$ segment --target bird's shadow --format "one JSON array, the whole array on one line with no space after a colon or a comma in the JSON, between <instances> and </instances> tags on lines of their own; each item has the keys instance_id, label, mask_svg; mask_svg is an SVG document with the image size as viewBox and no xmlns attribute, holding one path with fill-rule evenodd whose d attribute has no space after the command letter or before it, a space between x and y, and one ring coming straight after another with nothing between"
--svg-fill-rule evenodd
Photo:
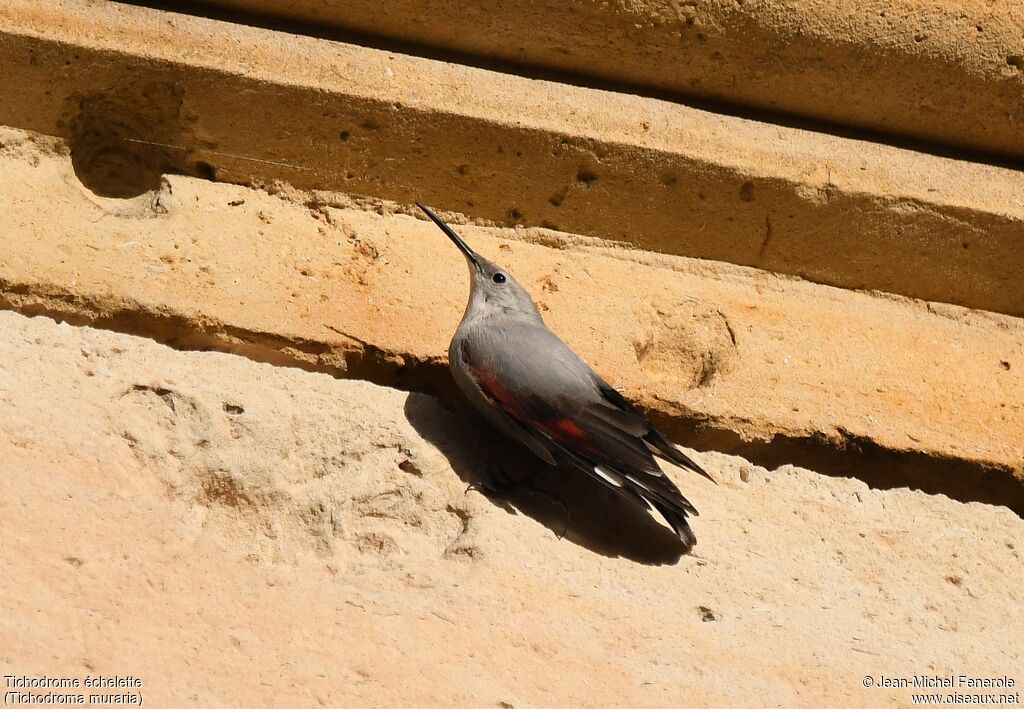
<instances>
[{"instance_id":1,"label":"bird's shadow","mask_svg":"<svg viewBox=\"0 0 1024 709\"><path fill-rule=\"evenodd\" d=\"M648 565L675 564L686 550L676 535L635 504L599 482L568 466L551 467L524 448L508 440L479 418L466 411L447 406L432 396L412 392L407 398L404 410L407 419L420 435L445 455L456 474L470 486L495 487L495 470L499 469L506 478L530 481L500 495L486 495L491 502L511 514L520 513L535 520L559 536L595 553L614 558L621 557Z\"/></svg>"}]
</instances>

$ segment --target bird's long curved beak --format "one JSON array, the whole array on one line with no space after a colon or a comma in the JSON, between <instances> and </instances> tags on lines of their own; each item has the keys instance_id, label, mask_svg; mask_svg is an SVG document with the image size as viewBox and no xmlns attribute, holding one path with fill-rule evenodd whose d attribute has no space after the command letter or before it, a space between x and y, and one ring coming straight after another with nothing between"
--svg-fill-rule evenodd
<instances>
[{"instance_id":1,"label":"bird's long curved beak","mask_svg":"<svg viewBox=\"0 0 1024 709\"><path fill-rule=\"evenodd\" d=\"M449 237L472 264L479 269L479 263L478 258L474 251L466 244L458 234L434 213L428 208L422 204L417 202L416 204L445 234Z\"/></svg>"}]
</instances>

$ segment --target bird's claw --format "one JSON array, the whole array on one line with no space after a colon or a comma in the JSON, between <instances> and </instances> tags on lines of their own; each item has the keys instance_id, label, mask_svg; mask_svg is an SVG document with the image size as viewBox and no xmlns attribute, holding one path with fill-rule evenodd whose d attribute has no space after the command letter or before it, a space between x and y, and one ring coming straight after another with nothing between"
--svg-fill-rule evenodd
<instances>
[{"instance_id":1,"label":"bird's claw","mask_svg":"<svg viewBox=\"0 0 1024 709\"><path fill-rule=\"evenodd\" d=\"M536 487L531 480L527 488L527 492L545 498L561 507L564 515L564 522L562 531L556 534L556 538L560 540L565 537L569 529L571 522L571 514L567 506L561 498L553 493Z\"/></svg>"},{"instance_id":2,"label":"bird's claw","mask_svg":"<svg viewBox=\"0 0 1024 709\"><path fill-rule=\"evenodd\" d=\"M485 495L495 497L504 497L529 484L535 478L535 473L525 478L517 480L508 475L499 463L492 463L487 465L487 481L482 480L470 482L465 493L472 489Z\"/></svg>"},{"instance_id":3,"label":"bird's claw","mask_svg":"<svg viewBox=\"0 0 1024 709\"><path fill-rule=\"evenodd\" d=\"M553 493L539 488L535 484L537 470L525 478L517 480L512 479L498 462L488 465L488 476L492 482L477 481L469 482L464 494L474 490L488 497L506 497L520 490L533 495L542 497L556 504L562 509L564 516L564 524L561 532L556 532L556 536L560 541L568 533L571 523L571 515L567 506L561 498ZM495 467L501 475L495 475L493 471Z\"/></svg>"},{"instance_id":4,"label":"bird's claw","mask_svg":"<svg viewBox=\"0 0 1024 709\"><path fill-rule=\"evenodd\" d=\"M499 493L498 491L482 482L470 482L467 486L464 492L464 496L472 490L480 493L486 496L493 496Z\"/></svg>"}]
</instances>

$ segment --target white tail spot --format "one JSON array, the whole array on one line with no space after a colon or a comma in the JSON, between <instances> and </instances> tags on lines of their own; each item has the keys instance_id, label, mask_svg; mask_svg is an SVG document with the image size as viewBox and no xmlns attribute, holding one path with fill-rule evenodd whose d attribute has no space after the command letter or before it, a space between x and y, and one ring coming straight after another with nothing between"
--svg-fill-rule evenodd
<instances>
[{"instance_id":1,"label":"white tail spot","mask_svg":"<svg viewBox=\"0 0 1024 709\"><path fill-rule=\"evenodd\" d=\"M601 465L596 465L594 470L600 477L609 483L617 487L622 487L622 481L617 474Z\"/></svg>"},{"instance_id":2,"label":"white tail spot","mask_svg":"<svg viewBox=\"0 0 1024 709\"><path fill-rule=\"evenodd\" d=\"M643 500L647 503L649 507L658 511L658 515L653 517L655 520L664 524L669 529L678 534L672 522L664 511L652 502L647 496L642 493L638 493Z\"/></svg>"},{"instance_id":3,"label":"white tail spot","mask_svg":"<svg viewBox=\"0 0 1024 709\"><path fill-rule=\"evenodd\" d=\"M647 491L651 492L651 489L645 484L636 478L630 476L626 476L630 481Z\"/></svg>"}]
</instances>

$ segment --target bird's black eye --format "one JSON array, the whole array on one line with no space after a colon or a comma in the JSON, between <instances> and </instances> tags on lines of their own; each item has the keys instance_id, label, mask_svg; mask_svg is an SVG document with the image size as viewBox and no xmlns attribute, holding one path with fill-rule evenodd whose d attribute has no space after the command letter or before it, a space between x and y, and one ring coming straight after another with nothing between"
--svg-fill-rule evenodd
<instances>
[{"instance_id":1,"label":"bird's black eye","mask_svg":"<svg viewBox=\"0 0 1024 709\"><path fill-rule=\"evenodd\" d=\"M492 281L497 284L503 284L507 281L507 277L503 273L497 272L492 277Z\"/></svg>"}]
</instances>

